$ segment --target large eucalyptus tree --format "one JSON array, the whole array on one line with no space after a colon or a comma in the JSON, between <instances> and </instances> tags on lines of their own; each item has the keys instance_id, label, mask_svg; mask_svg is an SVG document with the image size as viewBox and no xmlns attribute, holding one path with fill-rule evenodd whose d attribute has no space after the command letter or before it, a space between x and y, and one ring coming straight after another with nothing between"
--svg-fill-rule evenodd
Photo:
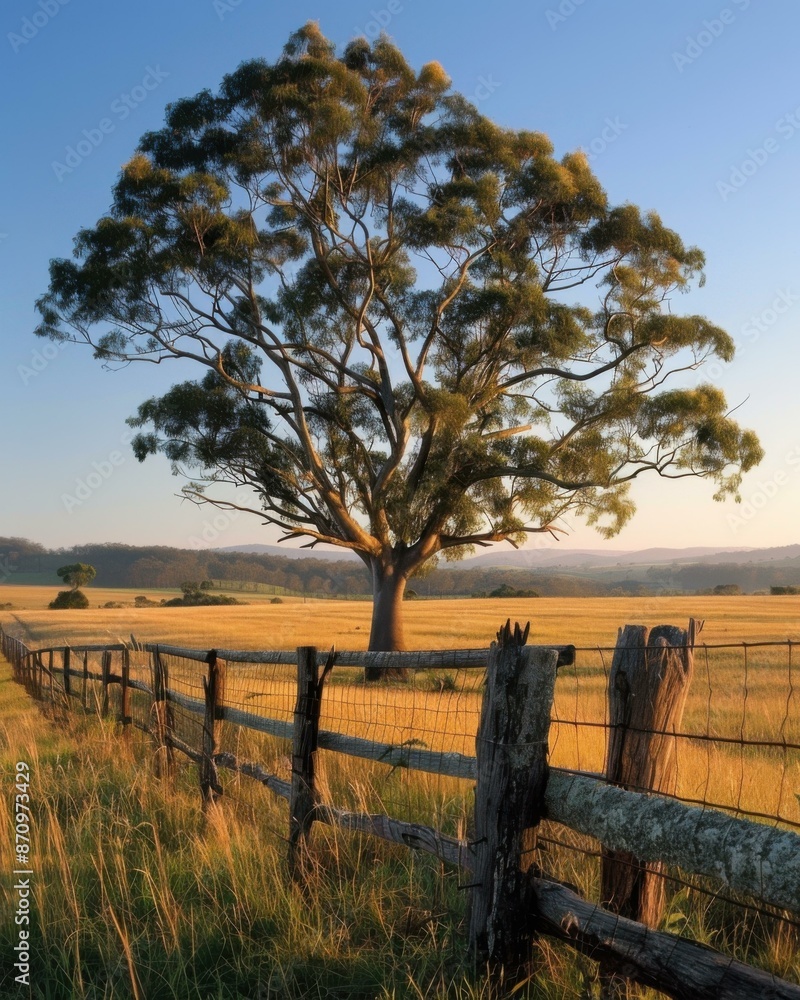
<instances>
[{"instance_id":1,"label":"large eucalyptus tree","mask_svg":"<svg viewBox=\"0 0 800 1000\"><path fill-rule=\"evenodd\" d=\"M87 341L105 363L189 359L206 373L142 404L134 420L138 458L161 451L201 481L186 488L195 499L226 504L207 490L214 481L252 487L258 499L248 506L287 535L352 549L370 569L374 594L371 649L402 648L401 602L408 578L436 556L459 557L472 546L504 541L519 545L530 532L555 532L559 517L572 510L610 537L633 515L629 484L645 472L665 477L703 476L716 482L716 498L736 493L741 475L762 456L757 438L730 419L722 392L708 384L682 389L673 376L699 366L711 354L730 360L734 347L728 334L700 316L677 316L669 308L672 295L702 276L703 254L635 205L612 207L580 151L555 159L550 141L541 133L500 128L455 92L438 63L415 72L388 39L352 41L340 56L313 23L293 34L277 62L248 61L224 79L218 95L207 91L169 106L164 129L146 134L118 180L110 213L76 238L74 259L52 261L50 290L40 301L40 335Z\"/></svg>"}]
</instances>

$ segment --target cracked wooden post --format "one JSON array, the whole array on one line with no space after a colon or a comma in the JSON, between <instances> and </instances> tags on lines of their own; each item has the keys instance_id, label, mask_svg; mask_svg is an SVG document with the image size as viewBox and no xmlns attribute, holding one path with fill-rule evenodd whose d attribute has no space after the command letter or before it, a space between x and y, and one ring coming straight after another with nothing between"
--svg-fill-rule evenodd
<instances>
[{"instance_id":1,"label":"cracked wooden post","mask_svg":"<svg viewBox=\"0 0 800 1000\"><path fill-rule=\"evenodd\" d=\"M126 645L121 652L120 712L119 721L122 727L122 736L126 742L130 741L131 727L132 721L130 703L130 650Z\"/></svg>"},{"instance_id":2,"label":"cracked wooden post","mask_svg":"<svg viewBox=\"0 0 800 1000\"><path fill-rule=\"evenodd\" d=\"M299 875L307 858L307 840L313 821L316 802L315 777L315 761L317 746L321 705L321 682L319 678L317 662L317 651L315 647L298 647L297 652L297 699L294 712L290 812L289 851L289 867L293 878Z\"/></svg>"},{"instance_id":3,"label":"cracked wooden post","mask_svg":"<svg viewBox=\"0 0 800 1000\"><path fill-rule=\"evenodd\" d=\"M101 717L107 718L109 710L109 689L111 669L112 654L108 649L102 653L101 665L102 687Z\"/></svg>"},{"instance_id":4,"label":"cracked wooden post","mask_svg":"<svg viewBox=\"0 0 800 1000\"><path fill-rule=\"evenodd\" d=\"M679 731L693 670L693 646L702 624L691 618L688 631L674 626L662 625L651 630L641 625L629 625L620 630L610 672L608 693L610 730L606 766L607 782L635 791L649 791L674 794L676 781L675 737L669 734ZM632 853L602 849L601 904L613 912L656 928L663 914L665 902L664 864L660 863L640 864ZM601 994L604 1000L614 1000L631 994L626 981L601 965Z\"/></svg>"},{"instance_id":5,"label":"cracked wooden post","mask_svg":"<svg viewBox=\"0 0 800 1000\"><path fill-rule=\"evenodd\" d=\"M153 694L152 710L154 727L153 732L156 744L155 771L157 777L169 778L172 774L174 753L168 737L172 729L172 713L167 699L168 687L168 668L156 646L152 654Z\"/></svg>"},{"instance_id":6,"label":"cracked wooden post","mask_svg":"<svg viewBox=\"0 0 800 1000\"><path fill-rule=\"evenodd\" d=\"M509 621L489 650L486 687L476 743L477 775L475 798L475 872L472 890L469 935L470 951L479 964L486 963L494 980L502 979L509 990L526 975L532 957L533 932L530 883L521 869L524 830L537 826L542 816L547 773L548 737L558 658L558 651L524 646L529 629L511 631Z\"/></svg>"},{"instance_id":7,"label":"cracked wooden post","mask_svg":"<svg viewBox=\"0 0 800 1000\"><path fill-rule=\"evenodd\" d=\"M222 793L218 772L214 757L220 747L224 706L226 669L225 660L218 660L216 650L210 650L206 658L209 673L203 679L203 684L205 699L205 713L202 738L200 773L200 785L204 811L213 805Z\"/></svg>"},{"instance_id":8,"label":"cracked wooden post","mask_svg":"<svg viewBox=\"0 0 800 1000\"><path fill-rule=\"evenodd\" d=\"M82 710L87 711L88 676L89 672L88 659L88 651L84 651L83 656L81 698Z\"/></svg>"},{"instance_id":9,"label":"cracked wooden post","mask_svg":"<svg viewBox=\"0 0 800 1000\"><path fill-rule=\"evenodd\" d=\"M63 651L63 658L62 683L64 694L67 700L71 692L71 676L70 672L71 668L71 651L69 647L65 647Z\"/></svg>"}]
</instances>

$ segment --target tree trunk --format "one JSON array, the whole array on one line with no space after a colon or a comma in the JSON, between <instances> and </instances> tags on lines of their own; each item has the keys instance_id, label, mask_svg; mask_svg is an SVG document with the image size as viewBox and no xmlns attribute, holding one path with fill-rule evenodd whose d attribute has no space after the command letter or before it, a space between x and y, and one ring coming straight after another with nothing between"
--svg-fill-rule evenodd
<instances>
[{"instance_id":1,"label":"tree trunk","mask_svg":"<svg viewBox=\"0 0 800 1000\"><path fill-rule=\"evenodd\" d=\"M402 613L407 577L395 565L385 566L373 561L372 569L373 585L373 606L371 630L369 644L369 651L388 651L401 650L405 648ZM365 680L370 681L405 679L407 671L403 668L373 668L367 667L365 671Z\"/></svg>"}]
</instances>

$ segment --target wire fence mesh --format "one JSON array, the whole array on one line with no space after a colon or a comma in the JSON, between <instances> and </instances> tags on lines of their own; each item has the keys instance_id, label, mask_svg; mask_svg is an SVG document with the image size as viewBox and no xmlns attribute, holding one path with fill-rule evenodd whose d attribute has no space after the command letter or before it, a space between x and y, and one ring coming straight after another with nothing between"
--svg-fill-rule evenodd
<instances>
[{"instance_id":1,"label":"wire fence mesh","mask_svg":"<svg viewBox=\"0 0 800 1000\"><path fill-rule=\"evenodd\" d=\"M334 666L324 685L319 730L379 746L372 759L361 759L326 748L320 749L317 790L324 804L430 825L445 835L471 839L474 775L469 772L483 701L486 663L446 668L424 665L406 668L403 678L391 674L385 683L366 683L363 666ZM800 831L800 703L796 643L786 642L699 644L694 647L694 672L682 720L676 731L651 733L669 738L675 761L675 787L669 794L687 805L709 808L790 830ZM775 910L756 899L726 890L713 880L666 867L661 871L667 886L666 930L712 943L724 953L742 956L800 982L796 915ZM261 655L262 663L227 651L224 702L229 721L223 726L220 749L256 763L285 782L291 779L291 729L297 694L297 673L290 654ZM573 664L559 668L549 739L550 766L603 776L611 731L608 702L613 647L577 648ZM546 819L528 845L523 860L548 876L575 884L586 899L600 901L601 843ZM176 735L194 749L202 746L204 701L205 653L191 658L164 651ZM141 729L151 726L153 670L151 653L137 648L130 651L131 718ZM94 711L102 703L102 653L93 651L72 656L71 699ZM465 760L464 776L437 771L436 759L452 762L453 754ZM47 684L63 688L57 660ZM111 674L121 674L121 652L112 653ZM414 751L425 753L426 770L416 769Z\"/></svg>"}]
</instances>

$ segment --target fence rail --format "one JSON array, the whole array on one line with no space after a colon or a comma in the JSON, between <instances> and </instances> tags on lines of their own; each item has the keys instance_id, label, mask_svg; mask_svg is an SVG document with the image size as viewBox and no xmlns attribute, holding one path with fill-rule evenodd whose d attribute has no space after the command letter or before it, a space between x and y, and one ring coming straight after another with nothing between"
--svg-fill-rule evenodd
<instances>
[{"instance_id":1,"label":"fence rail","mask_svg":"<svg viewBox=\"0 0 800 1000\"><path fill-rule=\"evenodd\" d=\"M654 930L662 912L651 887L664 885L659 866L667 863L749 897L791 921L800 911L800 840L789 817L774 827L713 808L698 808L675 797L672 786L676 740L703 738L680 728L696 643L693 625L688 630L621 635L608 678L610 744L603 773L547 765L550 727L598 725L590 720L559 718L552 703L557 669L575 667L576 648L528 646L522 634L503 629L490 648L406 653L324 652L306 646L294 651L198 650L158 643L94 644L32 649L15 637L0 631L1 650L34 696L86 705L88 683L101 686L96 706L103 715L110 712L110 688L119 688L116 716L124 733L134 725L154 735L158 773L170 773L175 750L198 764L204 805L223 795L220 769L252 778L288 801L291 870L301 878L314 821L374 835L428 853L474 873L470 939L473 955L518 976L537 932L555 935L602 962L604 996L624 996L619 973L676 997L771 997L800 999L800 988L672 934ZM475 754L423 746L415 739L395 743L322 727L326 707L356 684L354 670L430 673L445 698L453 669L469 676L469 694L480 713ZM314 768L319 749L476 783L473 839L451 836L419 822L345 808L321 800ZM604 908L588 901L538 868L523 872L523 833L546 819L602 843ZM287 781L261 762L245 760L221 746L223 726L253 731L291 743L291 779ZM736 741L790 753L796 746L782 726L779 739ZM637 762L637 774L613 772L615 757ZM661 698L666 706L664 716L638 717L642 705L656 706ZM382 697L404 685L362 685ZM271 683L255 684L253 670L272 669ZM186 712L184 731L178 732L174 711ZM637 684L656 686L636 701ZM92 654L100 654L100 670L89 669ZM146 702L131 710L132 691ZM242 708L265 699L271 707Z\"/></svg>"}]
</instances>

